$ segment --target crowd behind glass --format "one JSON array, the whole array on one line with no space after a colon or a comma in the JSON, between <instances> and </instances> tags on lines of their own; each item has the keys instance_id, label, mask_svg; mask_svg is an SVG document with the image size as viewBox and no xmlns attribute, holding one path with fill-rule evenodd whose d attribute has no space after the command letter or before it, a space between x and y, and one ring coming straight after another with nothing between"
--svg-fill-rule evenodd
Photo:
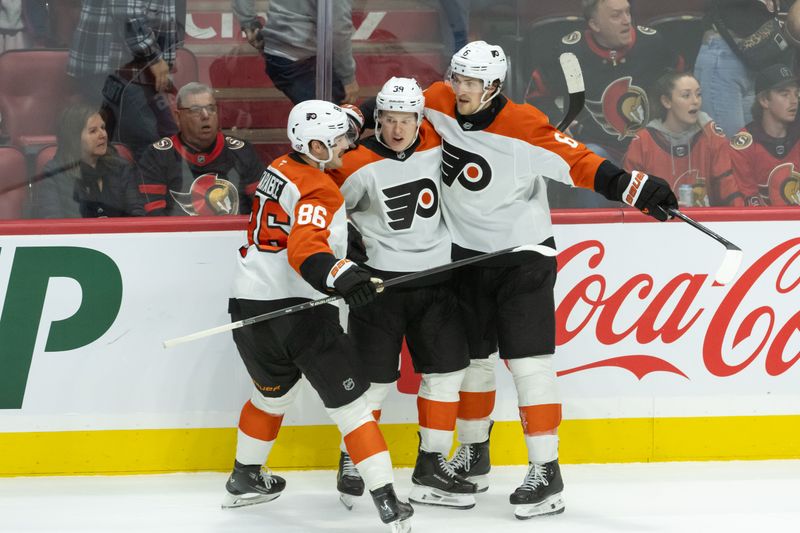
<instances>
[{"instance_id":1,"label":"crowd behind glass","mask_svg":"<svg viewBox=\"0 0 800 533\"><path fill-rule=\"evenodd\" d=\"M279 131L290 106L279 104L313 97L315 28L304 28L306 57L289 59L249 2L219 0L220 12L233 12L241 34L230 49L255 48L266 63L244 63L228 52L225 66L233 77L242 77L241 68L263 70L249 75L272 80L271 106L257 108L276 115L273 135L255 134L246 127L260 97L257 89L221 105L216 98L236 83L218 87L219 76L201 70L218 68L225 50L211 66L193 56L209 52L191 41L193 2L162 1L161 22L149 29L147 17L126 27L124 40L131 53L108 44L117 30L103 16L103 2L0 0L0 129L0 218L58 218L138 216L248 214L251 195L266 164L289 145ZM724 0L667 3L643 0L588 0L568 2L419 2L420 9L436 10L440 19L437 49L445 60L467 40L482 39L504 46L512 69L504 89L509 97L538 106L556 124L566 111L566 88L556 59L563 52L574 52L581 61L587 88L585 107L567 133L625 169L643 169L669 181L683 207L800 206L800 128L797 124L798 84L795 74L796 16L792 1ZM356 65L370 67L351 46L353 13L370 11L369 0L351 8L350 2L333 2L332 31L346 40L334 43L331 96L338 103L360 103L374 95ZM56 68L68 76L75 93L25 105L53 110L44 136L25 135L15 67L22 49L41 53L23 57L27 73ZM553 208L620 207L598 197L555 185L548 191ZM384 36L375 43L381 53L414 61L414 46ZM60 50L63 62L50 67L53 52ZM181 60L197 66L179 73ZM417 75L411 71L392 73L399 76ZM303 50L296 41L282 44Z\"/></svg>"}]
</instances>

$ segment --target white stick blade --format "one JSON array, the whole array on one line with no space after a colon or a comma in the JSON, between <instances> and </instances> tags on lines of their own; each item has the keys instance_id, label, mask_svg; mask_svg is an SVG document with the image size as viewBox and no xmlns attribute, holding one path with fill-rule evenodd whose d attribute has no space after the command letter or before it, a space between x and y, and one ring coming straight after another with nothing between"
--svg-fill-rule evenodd
<instances>
[{"instance_id":1,"label":"white stick blade","mask_svg":"<svg viewBox=\"0 0 800 533\"><path fill-rule=\"evenodd\" d=\"M569 52L561 54L559 60L566 80L568 92L572 94L585 91L584 82L580 65L578 59L574 53Z\"/></svg>"},{"instance_id":2,"label":"white stick blade","mask_svg":"<svg viewBox=\"0 0 800 533\"><path fill-rule=\"evenodd\" d=\"M722 285L726 285L732 281L738 272L743 258L743 252L740 250L733 250L727 249L724 258L715 275L715 281Z\"/></svg>"},{"instance_id":3,"label":"white stick blade","mask_svg":"<svg viewBox=\"0 0 800 533\"><path fill-rule=\"evenodd\" d=\"M557 250L548 246L540 245L523 245L514 249L513 252L529 251L536 252L548 257L553 257L557 255Z\"/></svg>"},{"instance_id":4,"label":"white stick blade","mask_svg":"<svg viewBox=\"0 0 800 533\"><path fill-rule=\"evenodd\" d=\"M164 348L171 348L175 346L203 338L235 329L243 325L243 321L240 321L231 323L201 331L184 336L163 341Z\"/></svg>"}]
</instances>

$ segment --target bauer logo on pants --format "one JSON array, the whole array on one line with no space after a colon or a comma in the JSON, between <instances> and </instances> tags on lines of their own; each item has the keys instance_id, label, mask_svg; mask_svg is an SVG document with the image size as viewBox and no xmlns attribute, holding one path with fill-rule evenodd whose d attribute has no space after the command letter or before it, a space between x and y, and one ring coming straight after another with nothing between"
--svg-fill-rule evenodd
<instances>
[{"instance_id":1,"label":"bauer logo on pants","mask_svg":"<svg viewBox=\"0 0 800 533\"><path fill-rule=\"evenodd\" d=\"M443 139L442 144L443 153L442 168L442 182L449 187L457 180L466 189L474 192L483 190L489 185L492 175L492 171L488 161L479 155L466 151L451 144Z\"/></svg>"},{"instance_id":2,"label":"bauer logo on pants","mask_svg":"<svg viewBox=\"0 0 800 533\"><path fill-rule=\"evenodd\" d=\"M415 215L425 218L432 218L438 210L438 192L435 182L427 177L415 181L388 188L381 190L385 198L384 203L387 209L387 214L390 220L389 225L393 230L402 230L411 228Z\"/></svg>"}]
</instances>

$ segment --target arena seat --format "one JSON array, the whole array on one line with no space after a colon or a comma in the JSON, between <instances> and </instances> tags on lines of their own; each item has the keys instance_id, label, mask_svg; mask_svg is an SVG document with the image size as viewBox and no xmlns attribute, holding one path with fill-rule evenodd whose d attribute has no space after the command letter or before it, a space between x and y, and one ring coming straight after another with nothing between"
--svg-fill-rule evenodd
<instances>
[{"instance_id":1,"label":"arena seat","mask_svg":"<svg viewBox=\"0 0 800 533\"><path fill-rule=\"evenodd\" d=\"M66 75L68 51L60 49L34 49L32 50L13 50L0 54L0 114L2 114L2 125L12 144L24 150L33 146L50 144L55 141L54 133L57 118L60 112L76 95L74 81Z\"/></svg>"},{"instance_id":2,"label":"arena seat","mask_svg":"<svg viewBox=\"0 0 800 533\"><path fill-rule=\"evenodd\" d=\"M19 149L11 146L0 146L0 219L18 219L23 217L25 207L29 191L25 156Z\"/></svg>"}]
</instances>

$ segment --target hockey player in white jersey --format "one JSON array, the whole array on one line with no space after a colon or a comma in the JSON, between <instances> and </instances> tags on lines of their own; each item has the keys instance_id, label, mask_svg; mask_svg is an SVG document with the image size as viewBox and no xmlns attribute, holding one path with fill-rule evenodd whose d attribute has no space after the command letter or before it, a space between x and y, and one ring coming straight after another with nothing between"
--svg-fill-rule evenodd
<instances>
[{"instance_id":1,"label":"hockey player in white jersey","mask_svg":"<svg viewBox=\"0 0 800 533\"><path fill-rule=\"evenodd\" d=\"M399 378L399 356L404 335L416 371L422 374L418 405L420 441L409 500L416 503L467 509L475 505L476 485L456 474L447 462L455 426L461 382L469 362L465 334L448 272L387 289L375 302L350 310L348 328L371 383L367 396L377 420L390 386ZM376 124L375 135L362 141L357 149L346 154L342 168L330 171L340 186L352 224L360 231L366 251L362 264L374 275L385 280L450 262L451 241L440 212L440 186L441 141L431 125L423 119L424 97L418 83L412 78L390 78L377 95L374 117ZM343 452L339 477L339 491L348 492L341 480L353 483L354 473L344 471L348 461Z\"/></svg>"},{"instance_id":2,"label":"hockey player in white jersey","mask_svg":"<svg viewBox=\"0 0 800 533\"><path fill-rule=\"evenodd\" d=\"M348 118L340 107L325 101L311 100L296 105L289 114L287 132L293 151L276 159L264 173L256 189L247 235L248 243L240 249L229 310L234 321L338 293L352 307L366 304L376 297L376 287L369 272L346 259L347 233L344 200L334 181L324 170L342 166L342 156L348 147ZM284 414L299 393L301 372L319 395L329 415L338 426L353 460L362 474L383 522L396 531L409 531L413 508L394 495L392 465L385 441L369 409L365 393L369 385L362 372L353 345L340 326L338 306L327 304L234 330L233 338L255 386L240 415L235 464L226 486L227 495L222 507L235 507L273 500L284 490L285 480L262 469L276 440Z\"/></svg>"},{"instance_id":3,"label":"hockey player in white jersey","mask_svg":"<svg viewBox=\"0 0 800 533\"><path fill-rule=\"evenodd\" d=\"M445 82L435 82L426 91L425 115L442 138L442 210L453 241L452 260L529 244L555 246L544 178L592 189L609 199L621 200L662 221L668 218L665 210L678 204L666 181L634 170L630 175L549 124L546 115L528 104L516 104L500 93L508 68L502 48L478 41L467 44L453 56ZM489 434L495 397L494 358L489 356L497 350L510 369L517 391L519 412L528 452L529 467L522 484L509 496L517 519L564 512L563 485L558 462L558 428L561 421L561 407L556 390L553 357L555 349L555 258L520 251L458 270L456 288L464 313L471 359L462 387L458 418L458 436L461 444L450 464L467 479L479 479L489 472Z\"/></svg>"}]
</instances>

